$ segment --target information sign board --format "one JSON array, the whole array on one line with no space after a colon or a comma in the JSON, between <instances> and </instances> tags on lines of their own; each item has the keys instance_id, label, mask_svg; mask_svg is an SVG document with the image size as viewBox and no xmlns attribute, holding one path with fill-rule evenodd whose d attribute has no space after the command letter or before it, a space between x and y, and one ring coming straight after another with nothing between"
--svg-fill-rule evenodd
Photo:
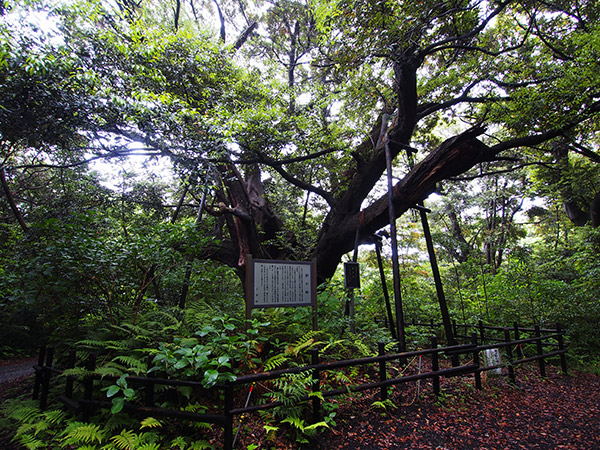
<instances>
[{"instance_id":1,"label":"information sign board","mask_svg":"<svg viewBox=\"0 0 600 450\"><path fill-rule=\"evenodd\" d=\"M278 307L309 306L313 304L313 262L303 262L268 260L252 259L252 275L251 294L253 307Z\"/></svg>"},{"instance_id":2,"label":"information sign board","mask_svg":"<svg viewBox=\"0 0 600 450\"><path fill-rule=\"evenodd\" d=\"M250 255L246 256L246 287L247 319L250 318L251 309L257 308L313 306L314 311L314 326L316 330L316 262L255 259Z\"/></svg>"}]
</instances>

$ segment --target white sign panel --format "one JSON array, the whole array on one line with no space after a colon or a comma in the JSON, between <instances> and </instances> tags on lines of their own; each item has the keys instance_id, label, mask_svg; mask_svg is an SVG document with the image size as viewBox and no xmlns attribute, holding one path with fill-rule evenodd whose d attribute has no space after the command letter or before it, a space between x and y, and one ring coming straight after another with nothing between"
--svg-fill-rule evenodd
<instances>
[{"instance_id":1,"label":"white sign panel","mask_svg":"<svg viewBox=\"0 0 600 450\"><path fill-rule=\"evenodd\" d=\"M312 264L308 262L290 262L263 260L253 260L252 294L254 307L277 307L309 305L313 304L313 293Z\"/></svg>"}]
</instances>

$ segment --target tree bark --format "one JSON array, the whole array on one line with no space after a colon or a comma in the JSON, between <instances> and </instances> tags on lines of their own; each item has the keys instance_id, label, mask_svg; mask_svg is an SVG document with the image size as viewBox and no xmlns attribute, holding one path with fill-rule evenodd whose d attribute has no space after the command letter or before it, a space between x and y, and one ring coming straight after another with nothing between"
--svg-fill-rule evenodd
<instances>
[{"instance_id":1,"label":"tree bark","mask_svg":"<svg viewBox=\"0 0 600 450\"><path fill-rule=\"evenodd\" d=\"M451 248L450 251L453 256L457 262L462 263L467 261L470 253L471 247L465 238L460 224L456 212L452 209L448 211L448 216L450 220L451 224L452 233L454 237L458 242L458 249Z\"/></svg>"},{"instance_id":2,"label":"tree bark","mask_svg":"<svg viewBox=\"0 0 600 450\"><path fill-rule=\"evenodd\" d=\"M399 217L411 207L422 201L435 190L436 183L460 174L468 170L480 162L494 160L496 152L475 138L484 131L480 128L476 128L448 140L443 143L410 171L393 189L393 199L397 217ZM313 254L317 261L318 278L322 282L333 275L342 256L353 248L355 232L358 228L363 236L371 235L389 223L387 197L386 194L362 211L348 213L344 210L333 208L326 218L316 247Z\"/></svg>"},{"instance_id":3,"label":"tree bark","mask_svg":"<svg viewBox=\"0 0 600 450\"><path fill-rule=\"evenodd\" d=\"M4 191L10 206L16 219L24 233L28 234L29 229L17 205L11 190L7 182L5 169L1 167L0 172L0 183Z\"/></svg>"}]
</instances>

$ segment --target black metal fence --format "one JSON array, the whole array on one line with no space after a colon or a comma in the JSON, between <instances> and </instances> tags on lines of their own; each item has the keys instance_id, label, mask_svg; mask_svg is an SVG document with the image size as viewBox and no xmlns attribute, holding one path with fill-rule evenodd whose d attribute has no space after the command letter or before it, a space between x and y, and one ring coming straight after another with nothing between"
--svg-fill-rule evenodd
<instances>
[{"instance_id":1,"label":"black metal fence","mask_svg":"<svg viewBox=\"0 0 600 450\"><path fill-rule=\"evenodd\" d=\"M218 425L223 428L223 445L226 450L233 450L234 442L234 417L282 406L283 402L277 401L256 405L235 406L235 392L245 386L276 379L293 374L308 373L312 378L312 396L308 392L296 402L310 404L312 421L317 424L321 419L321 400L354 392L378 390L381 400L387 400L389 387L421 380L431 380L434 394L440 395L440 377L472 376L478 389L482 389L481 372L506 367L508 377L514 383L516 379L515 367L528 362L538 362L540 376L546 377L546 359L559 358L562 372L567 373L564 339L564 333L560 327L553 329L513 327L484 326L481 322L474 326L454 324L456 338L467 339L467 343L439 348L436 337L432 337L430 348L400 353L386 353L384 345L379 344L379 355L348 360L320 361L318 350L312 350L310 365L243 375L228 383L214 386L206 391L222 395L214 395L215 401L222 402L219 414L208 414L155 406L157 386L176 387L184 386L205 390L200 382L155 377L127 376L127 384L139 388L143 398L135 403L125 403L124 411L156 417L169 417ZM64 394L57 396L60 401L75 412L87 417L95 410L111 407L111 403L100 392L101 383L117 381L117 376L104 376L94 373L96 366L96 356L91 354L83 364L86 376L66 375ZM65 368L58 368L53 365L54 352L52 348L42 348L35 371L34 399L39 399L40 408L46 409L51 378L78 364L75 351L71 351ZM322 382L324 374L356 366L375 367L376 381L326 390ZM395 361L401 365L417 356L430 358L431 366L425 372L388 378L388 365ZM496 348L504 354L505 363L485 366L480 360L480 352ZM440 358L452 358L452 367L440 368ZM526 357L523 351L524 345L534 349L534 354ZM80 383L82 388L75 396L74 383ZM436 324L430 322L418 325L435 328ZM461 364L461 357L469 362Z\"/></svg>"}]
</instances>

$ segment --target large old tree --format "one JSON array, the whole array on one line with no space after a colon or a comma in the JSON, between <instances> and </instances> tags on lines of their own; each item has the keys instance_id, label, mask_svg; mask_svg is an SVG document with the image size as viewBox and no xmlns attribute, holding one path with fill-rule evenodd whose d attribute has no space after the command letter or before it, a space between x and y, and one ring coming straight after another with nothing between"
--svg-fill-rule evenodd
<instances>
[{"instance_id":1,"label":"large old tree","mask_svg":"<svg viewBox=\"0 0 600 450\"><path fill-rule=\"evenodd\" d=\"M183 3L157 2L171 19L160 24L150 13L152 4L121 2L121 15L104 11L95 3L96 14L82 15L83 7L58 10L65 39L49 43L32 43L33 37L4 38L2 107L0 111L3 152L2 175L14 175L23 164L14 149L41 148L56 164L83 160L81 149L101 157L123 156L132 151L132 143L142 143L144 151L171 157L185 182L205 184L209 199L201 204L211 217L215 241L197 250L194 256L218 260L234 267L243 277L246 254L273 259L316 258L320 280L331 278L343 255L354 247L356 232L367 238L388 223L388 198L376 187L386 168L385 151L388 146L400 176L393 189L396 217L424 201L440 182L464 173L484 162L496 162L500 171L531 162L552 149L559 138L564 152L579 151L598 161L592 138L597 127L599 39L596 23L599 9L594 2L427 0L423 2L346 0L305 3L287 0L271 3L269 7L215 2L220 19L216 39L194 27L202 4L190 1L187 22ZM14 205L14 214L26 228L26 220ZM11 197L9 183L2 183L7 198ZM30 61L30 69L20 64L19 58ZM180 204L184 204L188 189L183 189Z\"/></svg>"}]
</instances>

